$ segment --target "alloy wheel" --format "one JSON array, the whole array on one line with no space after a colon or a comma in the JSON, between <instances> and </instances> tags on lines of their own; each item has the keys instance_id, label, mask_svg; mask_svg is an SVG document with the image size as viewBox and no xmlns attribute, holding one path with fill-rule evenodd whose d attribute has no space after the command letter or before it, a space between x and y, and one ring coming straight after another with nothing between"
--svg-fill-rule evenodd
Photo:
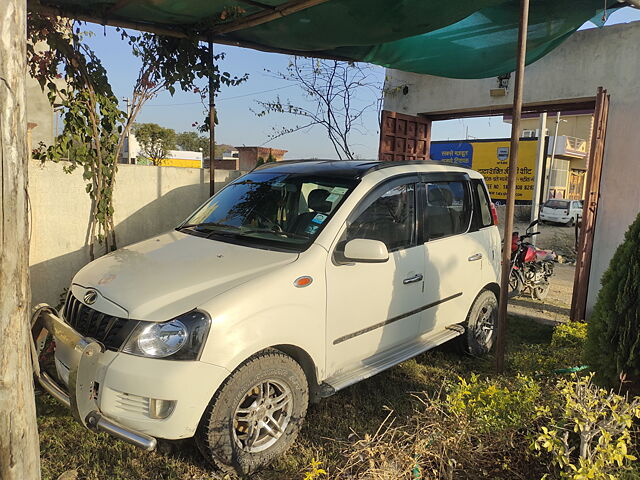
<instances>
[{"instance_id":1,"label":"alloy wheel","mask_svg":"<svg viewBox=\"0 0 640 480\"><path fill-rule=\"evenodd\" d=\"M280 381L270 379L257 384L246 393L235 410L233 430L234 440L244 450L251 453L255 453L266 450L277 442L284 433L290 420L293 405L291 390L287 385Z\"/></svg>"}]
</instances>

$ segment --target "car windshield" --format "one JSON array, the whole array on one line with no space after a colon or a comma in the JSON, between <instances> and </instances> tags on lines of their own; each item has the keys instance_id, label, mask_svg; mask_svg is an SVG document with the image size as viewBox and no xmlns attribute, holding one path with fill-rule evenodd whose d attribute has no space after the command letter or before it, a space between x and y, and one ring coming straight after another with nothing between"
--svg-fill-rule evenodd
<instances>
[{"instance_id":1,"label":"car windshield","mask_svg":"<svg viewBox=\"0 0 640 480\"><path fill-rule=\"evenodd\" d=\"M266 170L253 172L242 177L227 186L196 211L178 230L232 242L267 248L281 248L290 250L301 251L307 248L322 229L332 215L355 187L357 181L350 178L334 178L294 174L270 173Z\"/></svg>"},{"instance_id":2,"label":"car windshield","mask_svg":"<svg viewBox=\"0 0 640 480\"><path fill-rule=\"evenodd\" d=\"M550 200L544 205L547 207L554 209L565 209L569 208L569 202L565 200Z\"/></svg>"}]
</instances>

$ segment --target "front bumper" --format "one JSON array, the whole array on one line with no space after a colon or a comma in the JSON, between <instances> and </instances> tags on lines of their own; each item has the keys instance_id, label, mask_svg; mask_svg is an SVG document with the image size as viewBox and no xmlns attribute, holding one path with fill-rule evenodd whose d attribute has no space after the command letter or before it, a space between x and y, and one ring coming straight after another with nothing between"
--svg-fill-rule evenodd
<instances>
[{"instance_id":1,"label":"front bumper","mask_svg":"<svg viewBox=\"0 0 640 480\"><path fill-rule=\"evenodd\" d=\"M48 336L52 335L55 341L55 362L59 377L68 387L68 391L36 364L36 378L45 390L69 408L76 419L87 428L105 431L116 437L147 450L155 449L156 437L169 439L188 438L194 434L203 412L215 392L229 374L226 369L199 361L178 361L146 358L105 350L99 342L82 336L67 324L49 307L42 307L34 315L32 332L40 362L45 360L40 353ZM151 418L144 406L149 399L175 400L175 407L170 415L164 419Z\"/></svg>"},{"instance_id":2,"label":"front bumper","mask_svg":"<svg viewBox=\"0 0 640 480\"><path fill-rule=\"evenodd\" d=\"M557 223L569 223L572 217L570 216L554 216L546 214L540 214L540 219L544 221L547 221Z\"/></svg>"},{"instance_id":3,"label":"front bumper","mask_svg":"<svg viewBox=\"0 0 640 480\"><path fill-rule=\"evenodd\" d=\"M98 357L103 351L102 345L92 339L84 338L58 317L52 308L43 306L37 308L32 325L32 333L35 344L35 352L38 356L38 365L34 365L35 375L38 382L46 391L70 409L74 417L84 426L90 429L105 431L115 437L149 451L154 450L158 442L155 438L127 427L103 415L97 404L97 395L95 377ZM53 335L55 341L65 345L72 354L73 362L70 366L68 384L70 395L48 374L39 365L43 348L49 335Z\"/></svg>"}]
</instances>

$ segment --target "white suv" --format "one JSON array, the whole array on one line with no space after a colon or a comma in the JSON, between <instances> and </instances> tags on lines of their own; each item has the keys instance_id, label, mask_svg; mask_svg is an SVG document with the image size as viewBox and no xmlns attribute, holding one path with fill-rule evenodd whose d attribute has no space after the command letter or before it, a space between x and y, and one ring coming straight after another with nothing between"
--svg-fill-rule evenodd
<instances>
[{"instance_id":1,"label":"white suv","mask_svg":"<svg viewBox=\"0 0 640 480\"><path fill-rule=\"evenodd\" d=\"M55 362L58 377L68 392L43 370L38 379L47 390L69 406L83 425L102 430L149 450L155 447L155 438L177 439L195 436L202 452L218 466L248 474L290 447L305 416L309 400L324 397L456 337L468 352L479 354L489 351L494 340L500 263L500 238L484 180L476 171L424 162L301 161L270 163L238 179L207 201L175 231L120 249L85 266L74 278L61 316L46 306L40 309L33 335L41 349L48 331L56 339Z\"/></svg>"},{"instance_id":2,"label":"white suv","mask_svg":"<svg viewBox=\"0 0 640 480\"><path fill-rule=\"evenodd\" d=\"M583 202L581 201L560 199L549 199L542 207L539 217L541 221L546 222L562 223L568 226L572 226L579 221L582 215L583 207Z\"/></svg>"}]
</instances>

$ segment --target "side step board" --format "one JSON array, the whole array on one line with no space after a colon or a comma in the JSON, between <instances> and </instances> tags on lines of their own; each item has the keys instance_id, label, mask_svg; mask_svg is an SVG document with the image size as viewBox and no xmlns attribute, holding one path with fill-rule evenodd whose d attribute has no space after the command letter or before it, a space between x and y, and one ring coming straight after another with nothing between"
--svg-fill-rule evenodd
<instances>
[{"instance_id":1,"label":"side step board","mask_svg":"<svg viewBox=\"0 0 640 480\"><path fill-rule=\"evenodd\" d=\"M325 380L320 386L320 396L324 398L332 395L336 392L353 384L377 374L400 363L457 337L465 332L465 326L457 324L448 327L436 334L427 334L410 343L375 355L364 360L354 369L340 373Z\"/></svg>"}]
</instances>

